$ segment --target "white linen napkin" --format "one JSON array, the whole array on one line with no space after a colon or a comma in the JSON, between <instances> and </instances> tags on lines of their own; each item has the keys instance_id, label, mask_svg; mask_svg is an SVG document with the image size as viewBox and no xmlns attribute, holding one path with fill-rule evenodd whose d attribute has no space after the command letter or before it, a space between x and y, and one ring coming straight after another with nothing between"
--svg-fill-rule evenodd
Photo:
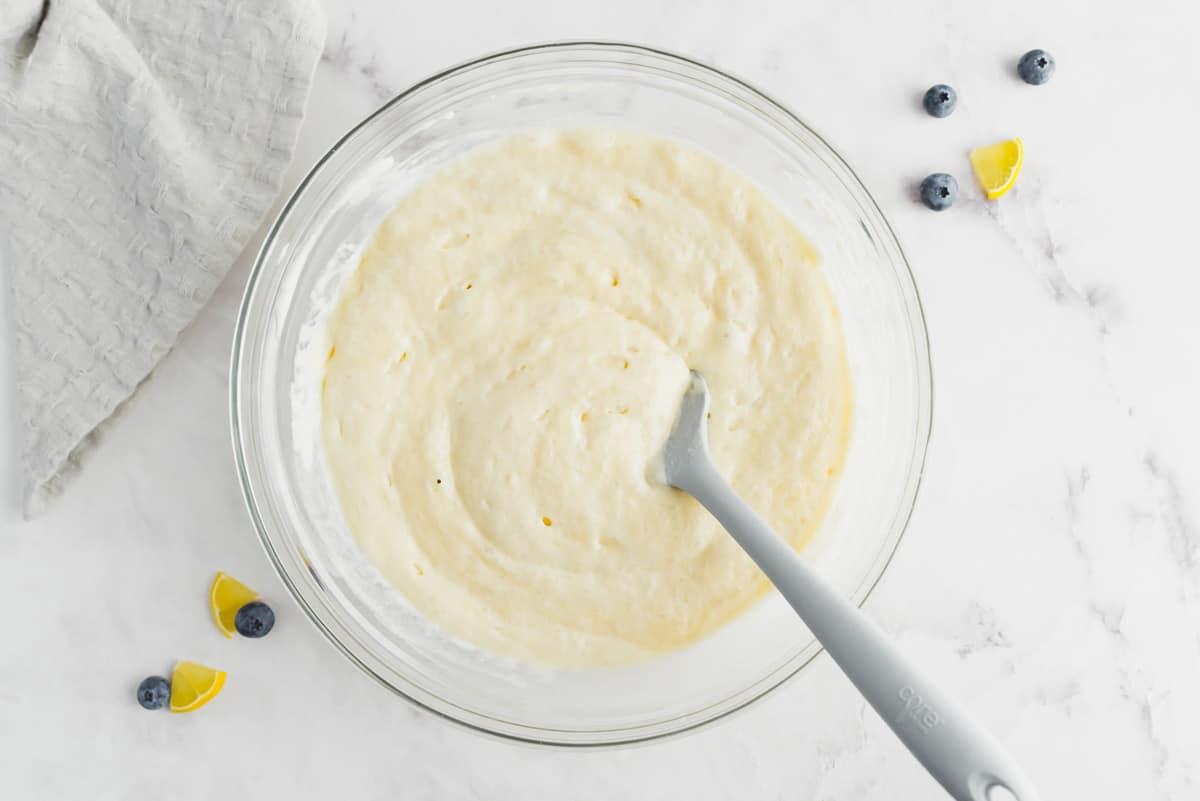
<instances>
[{"instance_id":1,"label":"white linen napkin","mask_svg":"<svg viewBox=\"0 0 1200 801\"><path fill-rule=\"evenodd\" d=\"M209 297L270 209L290 160L313 73L324 44L324 17L315 0L3 0L0 4L0 260L12 289L17 395L26 513L33 513L60 484L90 434L136 389Z\"/></svg>"}]
</instances>

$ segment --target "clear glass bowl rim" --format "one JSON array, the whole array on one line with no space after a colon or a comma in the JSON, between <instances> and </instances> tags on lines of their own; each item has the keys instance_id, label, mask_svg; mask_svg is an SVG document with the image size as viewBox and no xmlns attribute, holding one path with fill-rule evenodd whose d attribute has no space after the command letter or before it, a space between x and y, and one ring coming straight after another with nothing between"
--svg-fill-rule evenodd
<instances>
[{"instance_id":1,"label":"clear glass bowl rim","mask_svg":"<svg viewBox=\"0 0 1200 801\"><path fill-rule=\"evenodd\" d=\"M757 102L785 118L787 124L797 126L823 148L826 166L836 173L859 206L857 210L873 225L869 233L890 256L892 265L901 279L915 346L918 398L917 430L904 502L880 559L856 592L855 603L861 607L881 580L891 562L911 520L924 470L932 424L933 381L927 324L914 276L894 230L858 175L828 141L783 104L746 81L710 65L670 51L639 44L607 40L562 40L518 47L495 52L460 63L417 82L377 108L343 135L313 164L279 211L253 261L236 320L230 367L230 398L232 443L241 491L259 541L284 585L317 629L357 667L395 694L418 707L472 731L504 740L545 747L584 749L620 747L672 738L710 725L745 709L801 673L824 649L818 645L787 674L762 681L736 705L687 724L617 740L589 741L565 741L495 729L453 714L458 707L449 703L442 709L402 691L368 665L333 631L289 574L258 509L244 447L239 377L252 297L281 226L316 177L335 154L371 122L416 93L484 65L540 54L591 50L604 53L633 55L695 70L729 84L747 97L726 94L729 99L755 110L749 101ZM697 84L711 90L714 86Z\"/></svg>"}]
</instances>

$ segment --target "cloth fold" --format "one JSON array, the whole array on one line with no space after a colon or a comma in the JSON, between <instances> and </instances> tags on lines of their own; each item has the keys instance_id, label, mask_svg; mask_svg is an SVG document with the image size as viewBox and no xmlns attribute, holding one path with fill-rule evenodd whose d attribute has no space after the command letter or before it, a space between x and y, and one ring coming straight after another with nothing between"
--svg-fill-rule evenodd
<instances>
[{"instance_id":1,"label":"cloth fold","mask_svg":"<svg viewBox=\"0 0 1200 801\"><path fill-rule=\"evenodd\" d=\"M221 0L6 0L0 7L0 255L12 292L17 396L26 514L34 513L60 484L85 440L138 387L206 301L271 208L291 158L313 74L324 44L324 17L315 0L257 0L248 4Z\"/></svg>"}]
</instances>

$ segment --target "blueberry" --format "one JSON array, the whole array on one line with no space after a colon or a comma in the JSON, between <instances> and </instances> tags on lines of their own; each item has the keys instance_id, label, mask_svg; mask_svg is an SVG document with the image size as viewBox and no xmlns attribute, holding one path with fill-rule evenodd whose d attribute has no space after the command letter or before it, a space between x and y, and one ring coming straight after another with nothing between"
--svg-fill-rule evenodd
<instances>
[{"instance_id":1,"label":"blueberry","mask_svg":"<svg viewBox=\"0 0 1200 801\"><path fill-rule=\"evenodd\" d=\"M925 177L920 186L920 198L924 205L935 211L942 211L952 206L958 195L958 185L956 179L951 175L943 173L935 173Z\"/></svg>"},{"instance_id":2,"label":"blueberry","mask_svg":"<svg viewBox=\"0 0 1200 801\"><path fill-rule=\"evenodd\" d=\"M143 708L151 710L161 709L168 704L170 697L170 684L166 678L159 676L150 676L141 681L137 689L137 700Z\"/></svg>"},{"instance_id":3,"label":"blueberry","mask_svg":"<svg viewBox=\"0 0 1200 801\"><path fill-rule=\"evenodd\" d=\"M1056 64L1054 58L1044 50L1034 48L1023 55L1018 63L1017 71L1022 80L1031 85L1040 85L1046 83L1054 75Z\"/></svg>"},{"instance_id":4,"label":"blueberry","mask_svg":"<svg viewBox=\"0 0 1200 801\"><path fill-rule=\"evenodd\" d=\"M275 620L275 615L272 609L266 604L260 601L253 601L241 607L235 615L235 628L243 636L250 638L260 638L266 636L274 626Z\"/></svg>"},{"instance_id":5,"label":"blueberry","mask_svg":"<svg viewBox=\"0 0 1200 801\"><path fill-rule=\"evenodd\" d=\"M938 84L929 88L924 95L923 104L925 111L933 117L942 118L949 116L956 109L957 99L956 92L950 85Z\"/></svg>"}]
</instances>

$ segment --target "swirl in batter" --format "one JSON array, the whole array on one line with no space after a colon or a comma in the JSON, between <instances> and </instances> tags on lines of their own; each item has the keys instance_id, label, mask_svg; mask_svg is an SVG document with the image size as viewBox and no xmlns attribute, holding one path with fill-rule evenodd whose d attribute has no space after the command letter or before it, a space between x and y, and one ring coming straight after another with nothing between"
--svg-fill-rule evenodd
<instances>
[{"instance_id":1,"label":"swirl in batter","mask_svg":"<svg viewBox=\"0 0 1200 801\"><path fill-rule=\"evenodd\" d=\"M381 226L331 314L321 425L328 467L347 523L367 556L419 611L452 634L486 650L533 663L570 666L620 665L692 643L732 619L759 597L767 584L755 566L694 500L655 481L652 467L670 429L692 366L704 374L712 392L710 439L715 459L740 493L799 548L818 527L834 492L848 442L852 394L838 314L812 248L791 222L750 181L708 155L670 141L619 131L555 131L525 135L471 152L407 195Z\"/></svg>"}]
</instances>

